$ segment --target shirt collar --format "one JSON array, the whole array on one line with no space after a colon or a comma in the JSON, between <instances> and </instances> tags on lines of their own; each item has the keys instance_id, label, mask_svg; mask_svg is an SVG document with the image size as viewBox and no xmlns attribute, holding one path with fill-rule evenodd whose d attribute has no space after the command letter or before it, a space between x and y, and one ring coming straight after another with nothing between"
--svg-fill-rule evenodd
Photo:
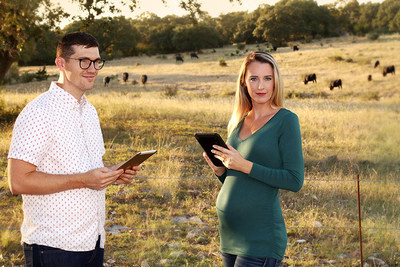
<instances>
[{"instance_id":1,"label":"shirt collar","mask_svg":"<svg viewBox=\"0 0 400 267\"><path fill-rule=\"evenodd\" d=\"M77 109L82 110L87 103L87 99L85 95L82 95L81 99L79 101L67 91L60 87L59 87L55 81L53 81L50 87L50 91L52 91L55 93L57 97L63 104L72 109L75 108L79 108Z\"/></svg>"}]
</instances>

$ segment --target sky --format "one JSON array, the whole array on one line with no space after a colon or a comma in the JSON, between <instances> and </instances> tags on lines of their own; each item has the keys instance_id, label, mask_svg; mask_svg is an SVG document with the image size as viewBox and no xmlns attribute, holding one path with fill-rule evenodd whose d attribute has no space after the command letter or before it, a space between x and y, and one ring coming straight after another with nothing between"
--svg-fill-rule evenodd
<instances>
[{"instance_id":1,"label":"sky","mask_svg":"<svg viewBox=\"0 0 400 267\"><path fill-rule=\"evenodd\" d=\"M202 10L208 12L211 17L218 17L219 15L237 11L246 11L251 12L258 8L259 4L266 4L273 5L280 0L242 0L241 6L237 1L231 2L228 0L198 0L202 5ZM138 0L139 4L138 8L133 13L129 12L129 8L124 8L127 9L120 14L121 15L133 18L145 12L150 12L154 13L160 17L173 14L179 16L187 15L187 13L179 7L179 0L166 0L167 4L165 6L161 0ZM72 3L71 0L51 0L51 3L58 4L68 12L72 14L78 14L81 12L78 7L78 3ZM316 0L319 5L333 3L337 0ZM358 0L359 4L370 2L376 3L380 3L384 0ZM62 27L69 23L71 21L64 21Z\"/></svg>"}]
</instances>

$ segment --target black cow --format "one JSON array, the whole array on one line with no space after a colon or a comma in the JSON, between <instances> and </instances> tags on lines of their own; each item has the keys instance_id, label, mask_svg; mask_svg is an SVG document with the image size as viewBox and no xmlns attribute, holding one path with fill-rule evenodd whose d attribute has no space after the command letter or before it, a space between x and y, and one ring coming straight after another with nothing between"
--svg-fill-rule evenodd
<instances>
[{"instance_id":1,"label":"black cow","mask_svg":"<svg viewBox=\"0 0 400 267\"><path fill-rule=\"evenodd\" d=\"M371 81L372 79L372 75L368 75L368 81Z\"/></svg>"},{"instance_id":2,"label":"black cow","mask_svg":"<svg viewBox=\"0 0 400 267\"><path fill-rule=\"evenodd\" d=\"M106 76L103 78L104 86L108 86L108 84L109 84L111 79L110 78L109 76Z\"/></svg>"},{"instance_id":3,"label":"black cow","mask_svg":"<svg viewBox=\"0 0 400 267\"><path fill-rule=\"evenodd\" d=\"M395 73L395 66L393 65L390 66L387 66L383 68L383 76L386 76L386 74L391 73L392 73L393 76Z\"/></svg>"},{"instance_id":4,"label":"black cow","mask_svg":"<svg viewBox=\"0 0 400 267\"><path fill-rule=\"evenodd\" d=\"M143 85L145 85L147 81L148 77L147 75L142 75L141 77L141 81Z\"/></svg>"},{"instance_id":5,"label":"black cow","mask_svg":"<svg viewBox=\"0 0 400 267\"><path fill-rule=\"evenodd\" d=\"M180 55L176 55L176 62L180 61L183 62L184 62L183 57Z\"/></svg>"},{"instance_id":6,"label":"black cow","mask_svg":"<svg viewBox=\"0 0 400 267\"><path fill-rule=\"evenodd\" d=\"M190 56L192 57L190 58L197 58L198 59L199 58L197 54L195 52L191 52Z\"/></svg>"},{"instance_id":7,"label":"black cow","mask_svg":"<svg viewBox=\"0 0 400 267\"><path fill-rule=\"evenodd\" d=\"M336 87L337 87L341 89L342 89L342 83L341 79L337 79L339 80L334 80L330 82L330 87L329 85L330 90L333 90L335 86Z\"/></svg>"},{"instance_id":8,"label":"black cow","mask_svg":"<svg viewBox=\"0 0 400 267\"><path fill-rule=\"evenodd\" d=\"M317 82L316 75L314 72L313 74L309 74L305 75L304 82L304 84L306 84L310 81L311 82L312 80L313 84L315 82Z\"/></svg>"},{"instance_id":9,"label":"black cow","mask_svg":"<svg viewBox=\"0 0 400 267\"><path fill-rule=\"evenodd\" d=\"M378 67L380 63L379 60L377 60L374 65L374 68Z\"/></svg>"},{"instance_id":10,"label":"black cow","mask_svg":"<svg viewBox=\"0 0 400 267\"><path fill-rule=\"evenodd\" d=\"M299 49L297 45L293 46L293 51L298 51Z\"/></svg>"},{"instance_id":11,"label":"black cow","mask_svg":"<svg viewBox=\"0 0 400 267\"><path fill-rule=\"evenodd\" d=\"M122 76L123 81L126 83L129 77L129 74L126 72L124 72Z\"/></svg>"}]
</instances>

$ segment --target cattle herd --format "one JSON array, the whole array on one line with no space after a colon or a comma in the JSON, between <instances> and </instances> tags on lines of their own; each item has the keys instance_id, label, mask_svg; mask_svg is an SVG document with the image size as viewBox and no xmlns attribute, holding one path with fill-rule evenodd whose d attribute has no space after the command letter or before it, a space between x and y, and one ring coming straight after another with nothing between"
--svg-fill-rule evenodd
<instances>
[{"instance_id":1,"label":"cattle herd","mask_svg":"<svg viewBox=\"0 0 400 267\"><path fill-rule=\"evenodd\" d=\"M107 76L106 75L103 79L104 86L107 87L110 83L110 82L113 77ZM122 81L125 83L127 83L129 78L129 73L125 72L123 73L122 74ZM144 73L141 77L141 82L144 87L148 80L148 76L145 74ZM175 57L176 62L184 62L183 56L180 54L176 54ZM191 52L190 54L190 58L193 59L193 58L198 59L199 59L199 57L196 52ZM136 84L138 83L134 80L133 83ZM215 49L211 52L216 52Z\"/></svg>"},{"instance_id":2,"label":"cattle herd","mask_svg":"<svg viewBox=\"0 0 400 267\"><path fill-rule=\"evenodd\" d=\"M335 80L331 80L329 85L329 89L332 90L336 87L342 89L342 81L341 79L337 79ZM307 85L309 81L310 82L317 82L316 74L314 73L310 74L306 74L304 77L304 84ZM393 65L389 65L391 66L387 66L383 67L383 69L382 73L384 77L389 73L391 73L393 76L395 73L395 66ZM380 64L379 60L377 60L374 65L374 68L377 68ZM369 80L367 81L372 81L372 76L373 75L369 74L367 79Z\"/></svg>"},{"instance_id":3,"label":"cattle herd","mask_svg":"<svg viewBox=\"0 0 400 267\"><path fill-rule=\"evenodd\" d=\"M106 87L108 86L110 82L113 77L107 76L106 75L103 79L104 86ZM122 74L122 81L125 83L127 83L129 78L129 73L125 72L123 73ZM141 77L141 83L142 83L144 87L148 80L148 76L145 74L144 73ZM131 83L136 84L137 84L136 80L135 80Z\"/></svg>"},{"instance_id":4,"label":"cattle herd","mask_svg":"<svg viewBox=\"0 0 400 267\"><path fill-rule=\"evenodd\" d=\"M183 63L184 61L183 56L179 53L175 55L175 58L176 62L181 62ZM199 58L196 52L191 52L190 55L191 59L195 58L198 59L199 59Z\"/></svg>"},{"instance_id":5,"label":"cattle herd","mask_svg":"<svg viewBox=\"0 0 400 267\"><path fill-rule=\"evenodd\" d=\"M310 82L317 83L317 75L314 73L304 75L303 81L306 86ZM330 80L329 89L332 90L336 87L342 89L342 80L340 79ZM382 73L384 77L390 73L393 75L395 74L395 65L384 66ZM106 75L103 80L105 88L108 86L112 78ZM144 73L141 77L142 86L146 84L148 80L148 76ZM128 83L129 75L126 71L122 75L122 79L124 83ZM176 62L184 62L183 56L180 54L176 54L175 57ZM196 58L197 59L199 58L196 52L190 52L190 59ZM380 65L380 61L376 59L374 66L375 69ZM299 46L293 46L293 51L299 51ZM372 76L370 73L368 76L368 81L372 81ZM273 50L275 51L278 49L274 45Z\"/></svg>"}]
</instances>

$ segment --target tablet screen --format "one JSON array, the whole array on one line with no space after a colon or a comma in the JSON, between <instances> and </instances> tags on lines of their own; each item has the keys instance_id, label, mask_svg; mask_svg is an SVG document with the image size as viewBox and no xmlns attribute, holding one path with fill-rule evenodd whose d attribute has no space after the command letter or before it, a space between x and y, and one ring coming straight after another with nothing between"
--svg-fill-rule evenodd
<instances>
[{"instance_id":1,"label":"tablet screen","mask_svg":"<svg viewBox=\"0 0 400 267\"><path fill-rule=\"evenodd\" d=\"M218 145L225 148L228 148L225 143L221 137L218 133L196 133L195 136L197 140L207 154L210 159L214 164L216 166L223 166L223 164L219 159L215 158L213 153L210 151L213 149L212 145Z\"/></svg>"}]
</instances>

